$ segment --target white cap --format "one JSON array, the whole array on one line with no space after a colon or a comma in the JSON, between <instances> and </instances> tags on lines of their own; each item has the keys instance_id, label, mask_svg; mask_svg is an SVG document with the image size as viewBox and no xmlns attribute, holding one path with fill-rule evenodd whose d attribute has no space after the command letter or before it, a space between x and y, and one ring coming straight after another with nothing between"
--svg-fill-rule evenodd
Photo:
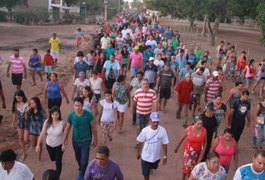
<instances>
[{"instance_id":1,"label":"white cap","mask_svg":"<svg viewBox=\"0 0 265 180\"><path fill-rule=\"evenodd\" d=\"M154 57L150 57L149 60L150 61L154 61Z\"/></svg>"},{"instance_id":2,"label":"white cap","mask_svg":"<svg viewBox=\"0 0 265 180\"><path fill-rule=\"evenodd\" d=\"M219 72L217 71L213 71L212 75L216 77L219 76Z\"/></svg>"}]
</instances>

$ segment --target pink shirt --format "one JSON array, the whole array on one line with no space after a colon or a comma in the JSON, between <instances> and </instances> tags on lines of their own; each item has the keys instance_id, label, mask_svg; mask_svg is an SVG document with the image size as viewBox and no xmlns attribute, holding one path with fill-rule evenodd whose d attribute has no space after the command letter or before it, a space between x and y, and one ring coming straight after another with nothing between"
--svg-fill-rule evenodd
<instances>
[{"instance_id":1,"label":"pink shirt","mask_svg":"<svg viewBox=\"0 0 265 180\"><path fill-rule=\"evenodd\" d=\"M246 78L251 77L255 77L255 75L256 67L253 65L248 66L250 65L248 65L244 68L246 68Z\"/></svg>"},{"instance_id":2,"label":"pink shirt","mask_svg":"<svg viewBox=\"0 0 265 180\"><path fill-rule=\"evenodd\" d=\"M20 56L16 58L13 54L9 59L8 62L9 63L11 64L11 70L12 74L19 74L23 73L23 65L25 64L24 59L24 58Z\"/></svg>"},{"instance_id":3,"label":"pink shirt","mask_svg":"<svg viewBox=\"0 0 265 180\"><path fill-rule=\"evenodd\" d=\"M140 67L143 60L143 54L140 52L137 53L133 52L130 54L131 63L131 67L135 67L139 68Z\"/></svg>"},{"instance_id":4,"label":"pink shirt","mask_svg":"<svg viewBox=\"0 0 265 180\"><path fill-rule=\"evenodd\" d=\"M119 59L119 63L121 61L123 57L121 53L117 54L115 54L115 57L118 61Z\"/></svg>"},{"instance_id":5,"label":"pink shirt","mask_svg":"<svg viewBox=\"0 0 265 180\"><path fill-rule=\"evenodd\" d=\"M226 166L230 164L231 162L232 157L235 153L236 149L236 144L234 140L231 140L231 143L229 148L225 148L222 143L222 136L219 136L218 139L218 144L216 148L215 147L215 151L220 157L220 163L222 166Z\"/></svg>"}]
</instances>

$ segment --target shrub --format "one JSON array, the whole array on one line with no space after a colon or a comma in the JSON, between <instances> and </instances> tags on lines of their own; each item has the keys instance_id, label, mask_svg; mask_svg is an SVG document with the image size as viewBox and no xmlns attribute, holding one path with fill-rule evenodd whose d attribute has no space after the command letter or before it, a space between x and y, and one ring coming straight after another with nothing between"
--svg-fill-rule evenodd
<instances>
[{"instance_id":1,"label":"shrub","mask_svg":"<svg viewBox=\"0 0 265 180\"><path fill-rule=\"evenodd\" d=\"M8 12L0 11L0 22L4 22L8 21L9 17L8 19Z\"/></svg>"},{"instance_id":2,"label":"shrub","mask_svg":"<svg viewBox=\"0 0 265 180\"><path fill-rule=\"evenodd\" d=\"M47 9L39 8L23 8L19 7L21 8L16 8L13 13L13 17L15 22L22 24L37 24L49 21L49 17L50 15Z\"/></svg>"}]
</instances>

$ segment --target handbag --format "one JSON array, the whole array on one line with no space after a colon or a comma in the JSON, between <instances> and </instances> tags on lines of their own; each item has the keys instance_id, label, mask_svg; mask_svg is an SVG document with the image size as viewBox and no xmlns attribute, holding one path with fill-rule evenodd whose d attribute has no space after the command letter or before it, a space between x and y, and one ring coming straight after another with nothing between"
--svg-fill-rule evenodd
<instances>
[{"instance_id":1,"label":"handbag","mask_svg":"<svg viewBox=\"0 0 265 180\"><path fill-rule=\"evenodd\" d=\"M264 124L264 117L262 116L257 116L256 119L256 123L262 125Z\"/></svg>"}]
</instances>

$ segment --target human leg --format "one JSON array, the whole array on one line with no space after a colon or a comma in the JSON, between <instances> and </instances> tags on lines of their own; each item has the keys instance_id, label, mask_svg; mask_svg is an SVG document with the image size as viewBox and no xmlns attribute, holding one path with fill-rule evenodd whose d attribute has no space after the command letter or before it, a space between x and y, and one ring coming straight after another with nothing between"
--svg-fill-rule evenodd
<instances>
[{"instance_id":1,"label":"human leg","mask_svg":"<svg viewBox=\"0 0 265 180\"><path fill-rule=\"evenodd\" d=\"M24 133L24 129L18 128L17 126L17 130L19 138L19 143L22 148L22 155L20 159L22 162L26 157L26 149L25 144Z\"/></svg>"},{"instance_id":2,"label":"human leg","mask_svg":"<svg viewBox=\"0 0 265 180\"><path fill-rule=\"evenodd\" d=\"M87 142L80 143L81 152L80 161L80 165L81 177L84 177L85 171L88 164L89 158L89 153L91 141L85 141Z\"/></svg>"},{"instance_id":3,"label":"human leg","mask_svg":"<svg viewBox=\"0 0 265 180\"><path fill-rule=\"evenodd\" d=\"M35 72L36 71L32 69L31 71L30 69L31 73L33 84L32 86L35 86L36 84Z\"/></svg>"}]
</instances>

